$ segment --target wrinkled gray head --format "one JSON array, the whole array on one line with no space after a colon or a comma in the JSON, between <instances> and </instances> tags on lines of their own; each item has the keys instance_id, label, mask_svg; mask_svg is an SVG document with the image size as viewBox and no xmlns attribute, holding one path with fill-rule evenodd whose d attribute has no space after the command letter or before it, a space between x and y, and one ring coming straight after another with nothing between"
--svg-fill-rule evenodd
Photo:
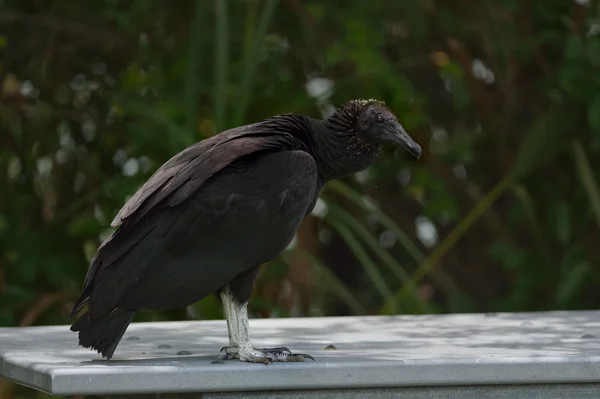
<instances>
[{"instance_id":1,"label":"wrinkled gray head","mask_svg":"<svg viewBox=\"0 0 600 399\"><path fill-rule=\"evenodd\" d=\"M401 146L417 158L421 156L421 147L409 136L390 109L383 102L372 100L354 100L344 106L355 108L356 116L356 133L361 140L369 144L378 145L388 143Z\"/></svg>"},{"instance_id":2,"label":"wrinkled gray head","mask_svg":"<svg viewBox=\"0 0 600 399\"><path fill-rule=\"evenodd\" d=\"M374 163L381 152L382 145L388 143L402 147L418 158L421 154L421 147L407 134L390 109L382 102L375 100L354 99L347 102L335 110L333 114L323 121L315 125L324 129L316 129L311 136L314 140L314 153L319 171L320 180L324 182L364 170Z\"/></svg>"}]
</instances>

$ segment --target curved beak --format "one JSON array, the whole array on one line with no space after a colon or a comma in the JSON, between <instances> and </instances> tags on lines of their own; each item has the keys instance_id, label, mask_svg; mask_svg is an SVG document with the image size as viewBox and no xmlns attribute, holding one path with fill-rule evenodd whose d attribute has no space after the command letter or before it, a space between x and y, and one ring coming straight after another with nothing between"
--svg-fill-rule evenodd
<instances>
[{"instance_id":1,"label":"curved beak","mask_svg":"<svg viewBox=\"0 0 600 399\"><path fill-rule=\"evenodd\" d=\"M398 121L395 126L387 132L384 138L384 141L389 142L393 144L402 146L410 153L418 159L421 156L422 152L420 145L415 142L408 134L401 125Z\"/></svg>"}]
</instances>

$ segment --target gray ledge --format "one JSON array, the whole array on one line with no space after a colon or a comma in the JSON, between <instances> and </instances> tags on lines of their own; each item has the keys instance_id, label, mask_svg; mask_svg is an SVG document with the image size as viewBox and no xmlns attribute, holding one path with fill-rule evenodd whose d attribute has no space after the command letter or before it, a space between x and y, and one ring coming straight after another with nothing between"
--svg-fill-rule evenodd
<instances>
[{"instance_id":1,"label":"gray ledge","mask_svg":"<svg viewBox=\"0 0 600 399\"><path fill-rule=\"evenodd\" d=\"M250 333L256 346L287 346L294 351L313 354L317 362L293 363L276 363L268 366L231 361L221 364L211 364L220 348L228 343L225 321L138 323L130 325L112 361L103 360L96 353L77 346L77 336L65 326L14 328L0 328L0 376L49 393L64 395L87 394L100 395L174 393L208 393L188 397L225 398L228 392L238 397L252 397L252 391L260 398L299 397L310 392L319 397L330 392L336 397L372 397L365 393L372 389L376 397L387 397L384 392L399 398L404 391L410 398L422 391L427 398L434 391L457 392L455 397L484 397L494 391L498 394L523 390L548 394L553 390L561 392L573 385L581 393L571 397L600 397L600 311L482 315L431 315L423 316L254 319L250 321ZM475 396L463 395L459 392L476 392ZM326 350L327 345L334 345L338 350ZM185 350L191 355L176 355Z\"/></svg>"}]
</instances>

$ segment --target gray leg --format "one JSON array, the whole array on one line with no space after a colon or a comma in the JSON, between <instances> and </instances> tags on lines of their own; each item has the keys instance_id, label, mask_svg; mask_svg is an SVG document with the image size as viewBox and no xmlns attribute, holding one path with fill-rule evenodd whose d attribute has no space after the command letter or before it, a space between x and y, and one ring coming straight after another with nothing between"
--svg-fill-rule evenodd
<instances>
[{"instance_id":1,"label":"gray leg","mask_svg":"<svg viewBox=\"0 0 600 399\"><path fill-rule=\"evenodd\" d=\"M247 303L240 304L235 299L227 288L222 291L220 295L224 309L229 335L229 345L221 349L220 359L225 360L236 358L246 362L270 364L274 361L285 362L302 362L307 358L314 360L313 357L307 354L294 354L288 349L284 347L272 348L254 348L251 343L249 337L249 326L247 308Z\"/></svg>"}]
</instances>

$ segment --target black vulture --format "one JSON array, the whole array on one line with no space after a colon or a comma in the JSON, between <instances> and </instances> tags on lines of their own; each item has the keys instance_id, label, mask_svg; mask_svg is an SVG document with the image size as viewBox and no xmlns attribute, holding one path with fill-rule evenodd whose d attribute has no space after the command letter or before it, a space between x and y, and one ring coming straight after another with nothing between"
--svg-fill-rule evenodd
<instances>
[{"instance_id":1,"label":"black vulture","mask_svg":"<svg viewBox=\"0 0 600 399\"><path fill-rule=\"evenodd\" d=\"M262 121L224 131L187 148L162 165L119 211L112 223L117 229L101 244L91 262L80 295L70 315L74 320L71 330L79 332L79 345L95 349L109 360L137 311L186 307L213 293L219 296L223 304L229 335L229 346L222 349L220 358L268 364L274 361L303 361L311 355L292 353L286 348L254 348L249 339L247 305L260 265L278 256L291 242L302 221L314 207L321 189L328 181L363 170L375 161L384 143L399 145L418 158L422 149L405 131L392 112L382 101L357 99L348 101L324 121L296 114L283 114Z\"/></svg>"}]
</instances>

